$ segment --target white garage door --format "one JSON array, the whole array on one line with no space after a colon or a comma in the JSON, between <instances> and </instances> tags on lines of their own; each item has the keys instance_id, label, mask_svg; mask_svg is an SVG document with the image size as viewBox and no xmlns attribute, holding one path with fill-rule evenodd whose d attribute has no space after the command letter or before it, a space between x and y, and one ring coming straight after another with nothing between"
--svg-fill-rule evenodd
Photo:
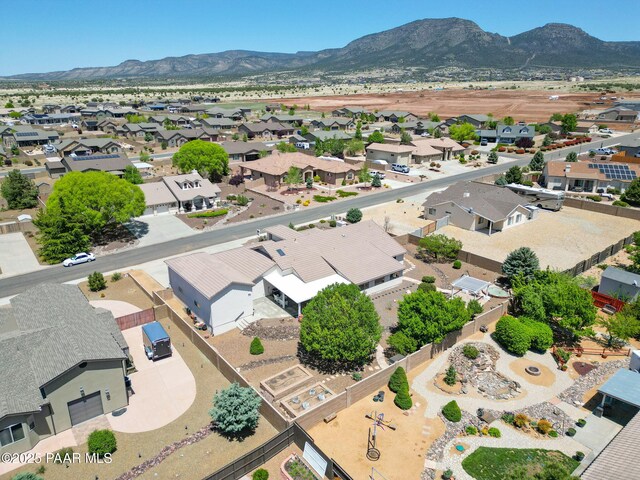
<instances>
[{"instance_id":1,"label":"white garage door","mask_svg":"<svg viewBox=\"0 0 640 480\"><path fill-rule=\"evenodd\" d=\"M153 207L147 207L144 211L143 215L146 216L152 215L154 214L154 210Z\"/></svg>"},{"instance_id":2,"label":"white garage door","mask_svg":"<svg viewBox=\"0 0 640 480\"><path fill-rule=\"evenodd\" d=\"M100 391L98 391L68 403L69 415L70 413L71 424L74 425L81 423L95 417L103 414L103 408Z\"/></svg>"},{"instance_id":3,"label":"white garage door","mask_svg":"<svg viewBox=\"0 0 640 480\"><path fill-rule=\"evenodd\" d=\"M167 205L158 205L156 208L156 213L158 214L169 213L169 206Z\"/></svg>"}]
</instances>

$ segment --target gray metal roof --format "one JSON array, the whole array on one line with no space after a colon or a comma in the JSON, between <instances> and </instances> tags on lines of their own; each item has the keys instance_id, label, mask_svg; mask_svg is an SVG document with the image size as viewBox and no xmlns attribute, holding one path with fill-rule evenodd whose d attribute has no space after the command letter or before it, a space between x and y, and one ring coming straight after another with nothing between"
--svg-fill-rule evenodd
<instances>
[{"instance_id":1,"label":"gray metal roof","mask_svg":"<svg viewBox=\"0 0 640 480\"><path fill-rule=\"evenodd\" d=\"M640 408L640 373L625 369L621 369L616 372L607 382L598 389L599 392L629 404Z\"/></svg>"},{"instance_id":2,"label":"gray metal roof","mask_svg":"<svg viewBox=\"0 0 640 480\"><path fill-rule=\"evenodd\" d=\"M463 276L455 280L451 283L452 287L456 288L473 293L477 293L482 291L490 286L490 282L475 278L468 275L463 275Z\"/></svg>"},{"instance_id":3,"label":"gray metal roof","mask_svg":"<svg viewBox=\"0 0 640 480\"><path fill-rule=\"evenodd\" d=\"M10 300L10 306L0 308L0 365L4 367L0 371L0 418L12 414L36 411L45 403L40 394L39 388L83 361L114 359L125 360L124 349L127 345L111 313L103 309L94 309L76 285L43 284L32 288Z\"/></svg>"},{"instance_id":4,"label":"gray metal roof","mask_svg":"<svg viewBox=\"0 0 640 480\"><path fill-rule=\"evenodd\" d=\"M618 282L622 284L636 286L640 286L640 275L633 273L627 271L613 266L609 266L603 271L602 277Z\"/></svg>"},{"instance_id":5,"label":"gray metal roof","mask_svg":"<svg viewBox=\"0 0 640 480\"><path fill-rule=\"evenodd\" d=\"M581 479L586 480L623 479L636 479L640 478L640 438L640 413L638 413L617 435L593 461L582 474Z\"/></svg>"}]
</instances>

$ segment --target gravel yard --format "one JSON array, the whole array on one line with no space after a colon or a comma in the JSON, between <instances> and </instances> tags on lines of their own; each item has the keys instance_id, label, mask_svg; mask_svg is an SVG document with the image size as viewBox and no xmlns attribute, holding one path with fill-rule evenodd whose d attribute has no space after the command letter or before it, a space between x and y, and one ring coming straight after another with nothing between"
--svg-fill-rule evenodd
<instances>
[{"instance_id":1,"label":"gravel yard","mask_svg":"<svg viewBox=\"0 0 640 480\"><path fill-rule=\"evenodd\" d=\"M129 303L143 310L151 308L154 304L149 298L130 277L123 275L119 281L115 282L111 282L111 276L104 276L108 286L106 289L98 292L90 292L87 281L77 284L85 296L89 301L96 300L117 300Z\"/></svg>"},{"instance_id":2,"label":"gravel yard","mask_svg":"<svg viewBox=\"0 0 640 480\"><path fill-rule=\"evenodd\" d=\"M539 218L516 227L490 235L483 233L469 231L449 225L437 231L462 241L464 250L502 262L511 251L522 246L527 246L534 250L539 257L541 268L549 267L554 269L565 270L571 268L579 262L615 243L638 230L638 221L569 207L564 207L560 212L541 210Z\"/></svg>"}]
</instances>

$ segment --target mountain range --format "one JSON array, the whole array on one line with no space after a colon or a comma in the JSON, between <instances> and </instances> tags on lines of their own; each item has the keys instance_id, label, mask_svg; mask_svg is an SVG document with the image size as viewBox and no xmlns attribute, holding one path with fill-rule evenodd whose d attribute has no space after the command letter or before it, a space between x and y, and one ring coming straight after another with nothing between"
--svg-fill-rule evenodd
<instances>
[{"instance_id":1,"label":"mountain range","mask_svg":"<svg viewBox=\"0 0 640 480\"><path fill-rule=\"evenodd\" d=\"M412 68L435 69L450 67L469 69L513 69L531 67L566 69L580 69L599 68L612 70L640 67L640 42L609 42L601 40L572 25L553 23L510 37L484 31L474 22L458 18L418 20L392 29L359 38L340 48L290 54L235 50L206 54L190 55L146 61L128 60L116 66L80 68L64 71L15 75L10 79L59 81L68 80L96 80L120 78L184 78L234 76L243 76L260 73L299 70L319 72L351 72L385 68Z\"/></svg>"}]
</instances>

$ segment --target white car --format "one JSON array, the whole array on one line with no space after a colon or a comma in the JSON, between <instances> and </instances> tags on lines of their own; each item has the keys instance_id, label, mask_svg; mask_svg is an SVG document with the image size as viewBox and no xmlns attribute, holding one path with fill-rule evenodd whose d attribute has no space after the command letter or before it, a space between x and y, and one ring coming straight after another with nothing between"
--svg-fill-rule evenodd
<instances>
[{"instance_id":1,"label":"white car","mask_svg":"<svg viewBox=\"0 0 640 480\"><path fill-rule=\"evenodd\" d=\"M607 134L611 134L614 132L610 129L608 128L604 128L599 130L599 133Z\"/></svg>"},{"instance_id":2,"label":"white car","mask_svg":"<svg viewBox=\"0 0 640 480\"><path fill-rule=\"evenodd\" d=\"M94 254L90 253L86 253L82 252L77 254L72 257L68 258L63 261L63 266L68 267L80 264L85 263L91 262L96 260Z\"/></svg>"},{"instance_id":3,"label":"white car","mask_svg":"<svg viewBox=\"0 0 640 480\"><path fill-rule=\"evenodd\" d=\"M386 175L384 172L378 171L376 171L371 175L379 177L381 180L385 179Z\"/></svg>"}]
</instances>

